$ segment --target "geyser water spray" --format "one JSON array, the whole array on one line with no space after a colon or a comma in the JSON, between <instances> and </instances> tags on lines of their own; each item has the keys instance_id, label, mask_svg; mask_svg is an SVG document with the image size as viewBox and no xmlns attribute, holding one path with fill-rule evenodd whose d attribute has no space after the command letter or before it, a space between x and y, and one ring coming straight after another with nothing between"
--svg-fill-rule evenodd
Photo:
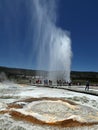
<instances>
[{"instance_id":1,"label":"geyser water spray","mask_svg":"<svg viewBox=\"0 0 98 130\"><path fill-rule=\"evenodd\" d=\"M67 31L62 30L61 28L56 26L57 17L56 13L57 5L55 0L33 0L33 11L32 9L33 22L34 32L33 41L35 44L33 51L37 52L37 68L41 70L41 69L51 71L56 71L55 75L49 74L47 78L52 79L54 75L55 79L57 80L61 73L63 74L63 79L67 80L65 81L70 81L70 76L71 58L71 53L72 55L71 48L71 41Z\"/></svg>"}]
</instances>

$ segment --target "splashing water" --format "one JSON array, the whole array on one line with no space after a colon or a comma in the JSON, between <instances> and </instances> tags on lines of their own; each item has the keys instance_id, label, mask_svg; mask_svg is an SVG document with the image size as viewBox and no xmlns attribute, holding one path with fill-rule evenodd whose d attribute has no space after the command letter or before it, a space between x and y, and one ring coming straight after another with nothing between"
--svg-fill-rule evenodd
<instances>
[{"instance_id":1,"label":"splashing water","mask_svg":"<svg viewBox=\"0 0 98 130\"><path fill-rule=\"evenodd\" d=\"M33 51L38 52L37 57L37 65L38 69L46 69L49 71L62 71L64 76L64 79L67 81L71 80L70 79L70 75L71 57L71 42L70 38L68 34L68 32L64 31L60 28L56 26L57 17L56 16L56 2L58 1L52 0L54 1L42 0L44 1L37 0L33 0L33 6L34 4L32 16L33 16L33 26L35 26L34 31L34 35L33 39L35 43L35 45ZM56 73L55 77L58 77L60 74L61 73ZM51 78L50 74L48 77L51 79Z\"/></svg>"}]
</instances>

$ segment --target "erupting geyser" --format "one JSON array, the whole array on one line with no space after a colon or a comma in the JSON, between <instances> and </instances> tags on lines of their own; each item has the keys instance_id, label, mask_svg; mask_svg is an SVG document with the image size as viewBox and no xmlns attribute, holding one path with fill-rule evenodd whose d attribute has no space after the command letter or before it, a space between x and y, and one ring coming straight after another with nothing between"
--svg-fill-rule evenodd
<instances>
[{"instance_id":1,"label":"erupting geyser","mask_svg":"<svg viewBox=\"0 0 98 130\"><path fill-rule=\"evenodd\" d=\"M33 10L32 14L33 18L34 36L33 38L35 45L33 51L34 52L38 52L37 57L37 61L38 69L46 69L49 71L58 71L63 72L64 77L63 77L66 81L70 81L70 75L71 57L71 41L69 36L69 32L65 31L64 31L60 28L56 26L57 17L56 16L56 8L57 10L56 2L58 2L54 0L48 1L50 0L33 0ZM57 77L61 74L59 73L57 73L53 76ZM50 75L49 74L49 79L53 78Z\"/></svg>"}]
</instances>

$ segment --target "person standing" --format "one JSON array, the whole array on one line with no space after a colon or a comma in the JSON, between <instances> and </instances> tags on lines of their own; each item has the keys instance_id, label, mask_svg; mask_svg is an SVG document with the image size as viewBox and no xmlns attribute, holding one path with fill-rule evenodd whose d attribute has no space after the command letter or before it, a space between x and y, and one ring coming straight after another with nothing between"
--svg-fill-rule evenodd
<instances>
[{"instance_id":1,"label":"person standing","mask_svg":"<svg viewBox=\"0 0 98 130\"><path fill-rule=\"evenodd\" d=\"M85 92L86 90L89 91L89 81L86 82Z\"/></svg>"}]
</instances>

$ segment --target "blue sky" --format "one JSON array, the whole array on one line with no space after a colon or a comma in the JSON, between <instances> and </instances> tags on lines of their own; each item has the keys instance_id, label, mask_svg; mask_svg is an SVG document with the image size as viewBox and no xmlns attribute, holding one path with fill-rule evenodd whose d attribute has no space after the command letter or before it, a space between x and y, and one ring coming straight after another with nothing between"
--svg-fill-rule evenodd
<instances>
[{"instance_id":1,"label":"blue sky","mask_svg":"<svg viewBox=\"0 0 98 130\"><path fill-rule=\"evenodd\" d=\"M69 31L71 35L72 45L72 51L73 53L71 69L73 70L84 71L98 71L98 19L98 0L59 0L57 10L57 20L56 25L64 30L68 30ZM3 66L19 68L37 69L36 66L36 59L37 51L35 54L31 51L35 49L34 48L33 34L34 32L32 20L32 14L34 10L34 9L33 5L31 8L31 1L33 0L0 0L0 66Z\"/></svg>"},{"instance_id":2,"label":"blue sky","mask_svg":"<svg viewBox=\"0 0 98 130\"><path fill-rule=\"evenodd\" d=\"M61 14L59 20L60 18L59 25L63 28L68 30L71 32L72 46L73 55L72 64L72 70L77 70L94 71L98 71L98 1L96 0L60 0L62 1L60 6Z\"/></svg>"}]
</instances>

